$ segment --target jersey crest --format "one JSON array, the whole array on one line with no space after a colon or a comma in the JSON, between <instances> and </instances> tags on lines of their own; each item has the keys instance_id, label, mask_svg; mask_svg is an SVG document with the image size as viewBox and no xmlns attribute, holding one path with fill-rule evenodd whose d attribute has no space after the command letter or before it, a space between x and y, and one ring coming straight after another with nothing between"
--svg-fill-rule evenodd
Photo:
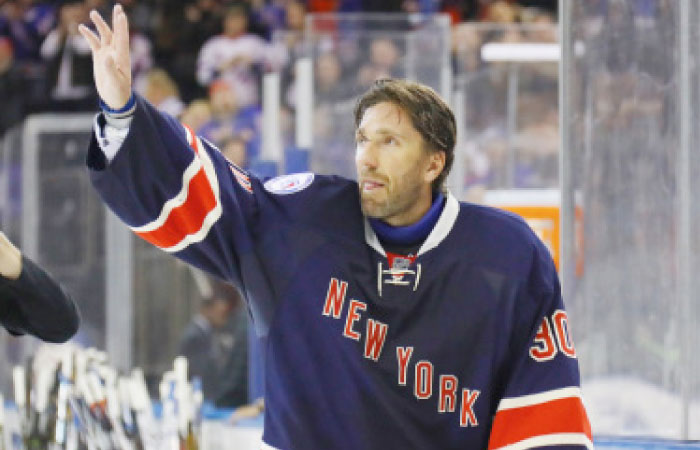
<instances>
[{"instance_id":1,"label":"jersey crest","mask_svg":"<svg viewBox=\"0 0 700 450\"><path fill-rule=\"evenodd\" d=\"M390 275L393 277L394 281L399 282L403 280L404 276L413 273L409 269L411 265L416 259L415 255L403 255L387 252L387 257L389 266L391 271Z\"/></svg>"}]
</instances>

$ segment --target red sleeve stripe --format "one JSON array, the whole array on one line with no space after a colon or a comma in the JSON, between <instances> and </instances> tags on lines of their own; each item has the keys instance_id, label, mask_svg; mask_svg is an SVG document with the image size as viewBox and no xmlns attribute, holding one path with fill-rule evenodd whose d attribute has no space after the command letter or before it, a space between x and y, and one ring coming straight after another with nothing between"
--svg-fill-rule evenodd
<instances>
[{"instance_id":1,"label":"red sleeve stripe","mask_svg":"<svg viewBox=\"0 0 700 450\"><path fill-rule=\"evenodd\" d=\"M528 449L552 446L562 446L579 445L590 450L595 450L592 442L585 434L577 433L557 433L548 435L533 437L501 448L511 450L524 450Z\"/></svg>"},{"instance_id":2,"label":"red sleeve stripe","mask_svg":"<svg viewBox=\"0 0 700 450\"><path fill-rule=\"evenodd\" d=\"M221 216L221 204L219 196L219 186L214 167L209 155L198 138L185 126L187 139L195 154L194 158L183 174L183 186L177 195L165 202L157 219L145 225L131 228L135 233L147 241L168 252L176 252L204 239L213 225Z\"/></svg>"},{"instance_id":3,"label":"red sleeve stripe","mask_svg":"<svg viewBox=\"0 0 700 450\"><path fill-rule=\"evenodd\" d=\"M493 423L488 450L503 449L524 449L555 444L544 444L540 442L556 442L557 446L566 444L591 446L592 438L591 429L584 406L581 400L579 388L574 387L555 390L537 394L514 398L503 399L500 404Z\"/></svg>"}]
</instances>

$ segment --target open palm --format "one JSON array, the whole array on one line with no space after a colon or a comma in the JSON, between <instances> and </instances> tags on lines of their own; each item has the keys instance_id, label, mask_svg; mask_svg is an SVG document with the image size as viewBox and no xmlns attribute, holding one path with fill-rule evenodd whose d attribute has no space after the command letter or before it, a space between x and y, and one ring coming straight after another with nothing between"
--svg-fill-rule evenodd
<instances>
[{"instance_id":1,"label":"open palm","mask_svg":"<svg viewBox=\"0 0 700 450\"><path fill-rule=\"evenodd\" d=\"M118 3L114 8L112 18L112 30L96 10L91 11L90 17L98 32L97 34L84 25L80 25L79 30L88 43L91 49L93 61L95 83L99 96L110 108L119 109L127 103L131 95L131 73L128 22L126 14Z\"/></svg>"}]
</instances>

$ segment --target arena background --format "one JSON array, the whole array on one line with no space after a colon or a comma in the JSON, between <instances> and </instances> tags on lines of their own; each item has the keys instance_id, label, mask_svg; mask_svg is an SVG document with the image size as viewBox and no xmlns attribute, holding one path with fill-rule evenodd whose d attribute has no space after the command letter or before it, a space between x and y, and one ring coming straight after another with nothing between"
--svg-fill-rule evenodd
<instances>
[{"instance_id":1,"label":"arena background","mask_svg":"<svg viewBox=\"0 0 700 450\"><path fill-rule=\"evenodd\" d=\"M407 77L431 85L451 103L458 120L458 146L449 188L460 199L503 207L524 215L550 248L559 268L582 373L583 391L598 448L658 448L695 447L700 435L699 307L700 233L698 131L700 104L700 3L692 0L599 0L547 2L465 1L288 1L251 2L249 29L265 39L264 56L249 65L254 95L227 111L247 124L211 134L249 170L261 177L308 170L354 177L352 110L356 96L379 76ZM84 160L96 105L93 91L61 98L51 68L56 59L41 49L48 35L61 26L63 4L28 0L4 1L0 10L0 90L5 107L0 122L0 229L64 283L79 304L84 322L71 344L106 350L112 364L122 372L141 366L152 390L172 364L183 329L211 288L210 279L132 236L103 206L89 185ZM167 2L131 0L125 3L133 27L132 52L137 90L158 106L200 129L207 123L215 96L231 89L215 81L198 79L198 52L218 30L224 3L213 0ZM0 385L7 399L12 397L11 367L39 351L39 341L0 334ZM259 437L260 421L236 428L210 415L208 449L239 438L241 447ZM262 396L260 343L249 330L249 399ZM86 0L70 4L110 11L110 1ZM17 23L33 34L17 33Z\"/></svg>"}]
</instances>

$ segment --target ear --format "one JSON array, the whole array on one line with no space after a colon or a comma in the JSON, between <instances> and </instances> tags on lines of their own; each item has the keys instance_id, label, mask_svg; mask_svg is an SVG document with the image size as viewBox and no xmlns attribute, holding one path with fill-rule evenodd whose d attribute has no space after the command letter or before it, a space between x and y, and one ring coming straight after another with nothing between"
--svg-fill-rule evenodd
<instances>
[{"instance_id":1,"label":"ear","mask_svg":"<svg viewBox=\"0 0 700 450\"><path fill-rule=\"evenodd\" d=\"M432 183L442 172L445 166L446 160L446 155L444 151L441 150L428 153L428 163L426 171L424 173L424 180L428 183Z\"/></svg>"}]
</instances>

